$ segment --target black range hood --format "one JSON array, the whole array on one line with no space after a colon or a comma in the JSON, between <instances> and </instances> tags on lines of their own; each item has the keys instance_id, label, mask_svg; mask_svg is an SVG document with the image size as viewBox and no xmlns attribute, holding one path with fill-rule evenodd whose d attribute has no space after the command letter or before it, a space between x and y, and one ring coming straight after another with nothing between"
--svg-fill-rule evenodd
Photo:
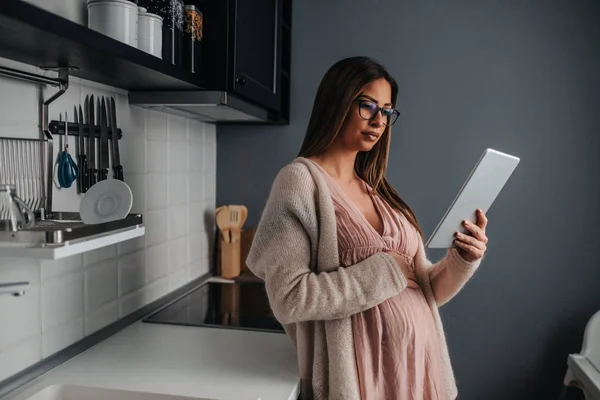
<instances>
[{"instance_id":1,"label":"black range hood","mask_svg":"<svg viewBox=\"0 0 600 400\"><path fill-rule=\"evenodd\" d=\"M187 91L129 91L129 104L151 109L166 110L187 117L209 122L268 122L269 114L267 110L224 91Z\"/></svg>"}]
</instances>

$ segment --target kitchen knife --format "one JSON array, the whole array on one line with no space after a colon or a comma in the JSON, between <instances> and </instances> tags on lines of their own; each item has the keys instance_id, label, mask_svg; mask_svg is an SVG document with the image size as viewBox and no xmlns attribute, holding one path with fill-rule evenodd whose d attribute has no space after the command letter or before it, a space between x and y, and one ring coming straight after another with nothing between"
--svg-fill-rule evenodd
<instances>
[{"instance_id":1,"label":"kitchen knife","mask_svg":"<svg viewBox=\"0 0 600 400\"><path fill-rule=\"evenodd\" d=\"M99 173L98 180L104 180L108 178L109 160L108 137L108 131L107 112L106 105L104 97L102 97L101 108L100 134L99 161Z\"/></svg>"},{"instance_id":2,"label":"kitchen knife","mask_svg":"<svg viewBox=\"0 0 600 400\"><path fill-rule=\"evenodd\" d=\"M79 193L84 193L87 191L88 177L88 172L87 157L85 153L84 136L84 126L83 111L81 105L79 105L79 118L77 119L79 131L78 142L78 160L79 166L78 185Z\"/></svg>"},{"instance_id":3,"label":"kitchen knife","mask_svg":"<svg viewBox=\"0 0 600 400\"><path fill-rule=\"evenodd\" d=\"M95 106L96 106L93 95L91 95L88 104L88 154L87 152L89 169L88 172L88 189L92 187L97 181L96 157L95 140Z\"/></svg>"},{"instance_id":4,"label":"kitchen knife","mask_svg":"<svg viewBox=\"0 0 600 400\"><path fill-rule=\"evenodd\" d=\"M110 107L112 108L110 113L111 117L112 141L112 163L114 174L114 178L119 180L124 181L123 168L120 162L120 158L118 138L117 124L116 113L116 106L114 97L111 97Z\"/></svg>"}]
</instances>

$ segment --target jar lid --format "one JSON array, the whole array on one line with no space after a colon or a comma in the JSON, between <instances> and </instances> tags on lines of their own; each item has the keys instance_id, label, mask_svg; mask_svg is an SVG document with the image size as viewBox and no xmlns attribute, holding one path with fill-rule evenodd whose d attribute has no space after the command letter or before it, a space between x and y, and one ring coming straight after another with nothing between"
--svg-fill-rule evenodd
<instances>
[{"instance_id":1,"label":"jar lid","mask_svg":"<svg viewBox=\"0 0 600 400\"><path fill-rule=\"evenodd\" d=\"M134 2L130 0L87 0L87 4L88 6L95 3L103 3L107 4L114 3L127 5L132 6L137 8L137 2Z\"/></svg>"},{"instance_id":2,"label":"jar lid","mask_svg":"<svg viewBox=\"0 0 600 400\"><path fill-rule=\"evenodd\" d=\"M143 7L138 7L139 10L138 15L139 18L145 18L156 19L162 21L163 21L163 17L159 15L153 13L147 12L147 9Z\"/></svg>"}]
</instances>

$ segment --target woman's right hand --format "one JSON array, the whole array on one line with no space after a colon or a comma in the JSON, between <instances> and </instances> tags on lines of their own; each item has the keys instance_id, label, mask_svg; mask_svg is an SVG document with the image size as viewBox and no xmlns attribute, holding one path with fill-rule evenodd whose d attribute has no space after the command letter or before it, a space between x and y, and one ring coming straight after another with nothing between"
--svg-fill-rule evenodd
<instances>
[{"instance_id":1,"label":"woman's right hand","mask_svg":"<svg viewBox=\"0 0 600 400\"><path fill-rule=\"evenodd\" d=\"M396 262L400 268L403 274L407 280L407 287L415 288L419 287L416 276L412 270L407 260L398 253L394 251L390 251L386 253L393 257Z\"/></svg>"}]
</instances>

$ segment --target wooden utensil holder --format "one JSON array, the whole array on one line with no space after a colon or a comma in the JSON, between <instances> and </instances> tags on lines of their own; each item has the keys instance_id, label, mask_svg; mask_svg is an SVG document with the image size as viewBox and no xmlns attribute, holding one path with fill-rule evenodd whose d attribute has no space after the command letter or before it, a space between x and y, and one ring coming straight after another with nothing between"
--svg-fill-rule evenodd
<instances>
[{"instance_id":1,"label":"wooden utensil holder","mask_svg":"<svg viewBox=\"0 0 600 400\"><path fill-rule=\"evenodd\" d=\"M221 276L225 279L233 279L239 276L241 272L241 242L237 241L232 243L225 242L221 236L220 247Z\"/></svg>"}]
</instances>

